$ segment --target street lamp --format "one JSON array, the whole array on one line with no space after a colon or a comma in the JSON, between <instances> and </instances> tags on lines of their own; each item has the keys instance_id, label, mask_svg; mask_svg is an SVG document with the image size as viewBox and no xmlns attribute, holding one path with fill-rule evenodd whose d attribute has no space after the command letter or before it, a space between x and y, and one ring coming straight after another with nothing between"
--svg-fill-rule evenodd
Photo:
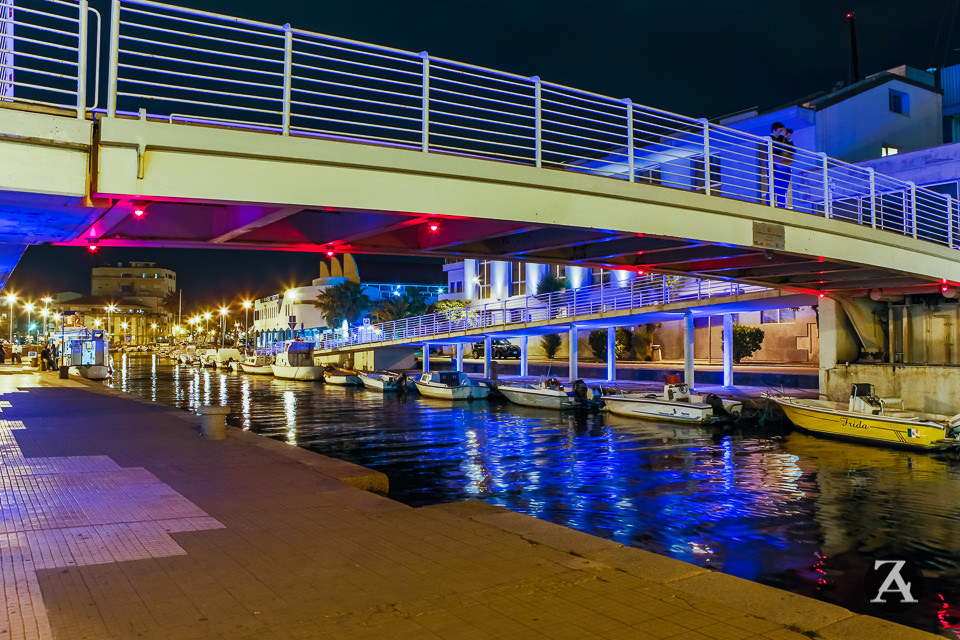
<instances>
[{"instance_id":1,"label":"street lamp","mask_svg":"<svg viewBox=\"0 0 960 640\"><path fill-rule=\"evenodd\" d=\"M108 343L112 343L113 326L111 322L112 313L117 309L116 305L111 303L111 304L104 308L107 311L108 315L107 331Z\"/></svg>"},{"instance_id":2,"label":"street lamp","mask_svg":"<svg viewBox=\"0 0 960 640\"><path fill-rule=\"evenodd\" d=\"M245 311L245 330L244 334L245 338L244 347L245 345L244 353L247 354L249 343L249 324L248 319L249 311L252 306L252 302L248 300L241 303Z\"/></svg>"},{"instance_id":3,"label":"street lamp","mask_svg":"<svg viewBox=\"0 0 960 640\"><path fill-rule=\"evenodd\" d=\"M10 307L10 342L13 343L13 325L14 305L18 296L12 293L6 296L6 299Z\"/></svg>"},{"instance_id":4,"label":"street lamp","mask_svg":"<svg viewBox=\"0 0 960 640\"><path fill-rule=\"evenodd\" d=\"M121 327L124 331L123 342L125 345L127 337L126 335L126 331L129 325L126 321L121 322Z\"/></svg>"},{"instance_id":5,"label":"street lamp","mask_svg":"<svg viewBox=\"0 0 960 640\"><path fill-rule=\"evenodd\" d=\"M43 313L42 311L41 314L44 319L44 334L45 342L47 342L48 334L47 318L49 314L48 307L53 300L51 297L47 296L47 297L40 298L44 305Z\"/></svg>"},{"instance_id":6,"label":"street lamp","mask_svg":"<svg viewBox=\"0 0 960 640\"><path fill-rule=\"evenodd\" d=\"M157 339L156 336L156 332L158 325L154 322L151 326L153 330L153 341L155 344Z\"/></svg>"},{"instance_id":7,"label":"street lamp","mask_svg":"<svg viewBox=\"0 0 960 640\"><path fill-rule=\"evenodd\" d=\"M25 309L27 313L27 321L28 335L29 335L31 320L31 315L35 308L35 304L31 302L25 304Z\"/></svg>"},{"instance_id":8,"label":"street lamp","mask_svg":"<svg viewBox=\"0 0 960 640\"><path fill-rule=\"evenodd\" d=\"M203 314L204 324L204 341L207 341L209 338L208 321L212 318L212 312L207 312Z\"/></svg>"},{"instance_id":9,"label":"street lamp","mask_svg":"<svg viewBox=\"0 0 960 640\"><path fill-rule=\"evenodd\" d=\"M221 323L221 338L220 347L223 348L225 340L225 319L229 311L227 307L220 307Z\"/></svg>"}]
</instances>

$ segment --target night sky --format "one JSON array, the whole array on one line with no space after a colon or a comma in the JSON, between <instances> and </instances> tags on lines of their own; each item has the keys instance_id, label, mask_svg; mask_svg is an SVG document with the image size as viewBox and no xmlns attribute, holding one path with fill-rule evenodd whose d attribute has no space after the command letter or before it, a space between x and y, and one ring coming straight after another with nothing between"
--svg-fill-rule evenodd
<instances>
[{"instance_id":1,"label":"night sky","mask_svg":"<svg viewBox=\"0 0 960 640\"><path fill-rule=\"evenodd\" d=\"M363 2L304 2L300 0L171 0L175 4L321 32L504 70L617 97L695 117L714 118L748 108L770 109L830 88L847 77L849 50L846 10L856 11L861 71L866 75L904 64L924 69L960 63L960 0L864 0L847 4L830 0L745 1L687 0L669 3L638 0L489 0L469 2L370 0ZM89 294L89 266L140 259L154 261L176 270L185 298L227 301L243 294L272 294L292 284L306 284L317 275L318 255L264 252L104 249L93 259L84 249L37 247L29 248L7 288L38 293L71 290ZM370 281L445 282L438 262L359 257L361 277ZM105 11L102 0L91 0L91 4Z\"/></svg>"}]
</instances>

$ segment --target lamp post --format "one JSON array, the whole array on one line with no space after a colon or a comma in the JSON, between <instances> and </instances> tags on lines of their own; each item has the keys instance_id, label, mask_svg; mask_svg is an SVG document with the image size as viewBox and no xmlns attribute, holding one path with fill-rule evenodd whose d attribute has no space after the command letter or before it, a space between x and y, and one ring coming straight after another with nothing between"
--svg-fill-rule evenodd
<instances>
[{"instance_id":1,"label":"lamp post","mask_svg":"<svg viewBox=\"0 0 960 640\"><path fill-rule=\"evenodd\" d=\"M29 337L31 319L31 315L35 308L35 304L31 302L25 304L25 309L27 313L27 337Z\"/></svg>"},{"instance_id":2,"label":"lamp post","mask_svg":"<svg viewBox=\"0 0 960 640\"><path fill-rule=\"evenodd\" d=\"M108 318L106 331L107 331L108 344L112 343L113 327L111 320L113 312L117 309L116 305L112 303L105 308L108 314Z\"/></svg>"},{"instance_id":3,"label":"lamp post","mask_svg":"<svg viewBox=\"0 0 960 640\"><path fill-rule=\"evenodd\" d=\"M225 341L225 319L229 311L227 307L220 307L221 323L221 336L220 347L223 348Z\"/></svg>"},{"instance_id":4,"label":"lamp post","mask_svg":"<svg viewBox=\"0 0 960 640\"><path fill-rule=\"evenodd\" d=\"M204 324L204 341L209 340L208 324L209 320L213 317L211 312L207 312L203 314Z\"/></svg>"},{"instance_id":5,"label":"lamp post","mask_svg":"<svg viewBox=\"0 0 960 640\"><path fill-rule=\"evenodd\" d=\"M128 322L124 321L121 323L121 327L124 331L123 342L125 345L126 341L126 333L128 326L129 328Z\"/></svg>"},{"instance_id":6,"label":"lamp post","mask_svg":"<svg viewBox=\"0 0 960 640\"><path fill-rule=\"evenodd\" d=\"M41 315L44 319L44 334L45 342L47 342L48 332L47 319L49 315L48 306L52 302L52 298L48 296L40 298L44 305L43 312L42 310Z\"/></svg>"},{"instance_id":7,"label":"lamp post","mask_svg":"<svg viewBox=\"0 0 960 640\"><path fill-rule=\"evenodd\" d=\"M245 328L244 335L245 337L244 348L245 346L244 353L246 355L248 351L249 341L249 320L248 322L249 311L252 306L252 302L248 300L241 303L245 311Z\"/></svg>"},{"instance_id":8,"label":"lamp post","mask_svg":"<svg viewBox=\"0 0 960 640\"><path fill-rule=\"evenodd\" d=\"M157 339L156 335L156 332L158 325L154 322L151 326L153 330L153 341L155 344Z\"/></svg>"},{"instance_id":9,"label":"lamp post","mask_svg":"<svg viewBox=\"0 0 960 640\"><path fill-rule=\"evenodd\" d=\"M12 344L13 341L13 327L14 305L16 301L17 297L16 295L11 293L6 296L6 299L9 305L10 309L10 330L9 339Z\"/></svg>"}]
</instances>

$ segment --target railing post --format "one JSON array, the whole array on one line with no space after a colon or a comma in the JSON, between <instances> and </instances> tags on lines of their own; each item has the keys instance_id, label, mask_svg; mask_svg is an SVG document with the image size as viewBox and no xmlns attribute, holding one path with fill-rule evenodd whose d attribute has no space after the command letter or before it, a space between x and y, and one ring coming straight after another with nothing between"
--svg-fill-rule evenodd
<instances>
[{"instance_id":1,"label":"railing post","mask_svg":"<svg viewBox=\"0 0 960 640\"><path fill-rule=\"evenodd\" d=\"M709 122L705 117L698 120L703 128L703 151L704 193L707 195L711 195L712 186L711 181L710 139L709 134Z\"/></svg>"},{"instance_id":2,"label":"railing post","mask_svg":"<svg viewBox=\"0 0 960 640\"><path fill-rule=\"evenodd\" d=\"M869 177L870 199L870 210L871 228L876 229L877 225L876 212L877 212L876 199L876 192L875 169L871 167L867 168Z\"/></svg>"},{"instance_id":3,"label":"railing post","mask_svg":"<svg viewBox=\"0 0 960 640\"><path fill-rule=\"evenodd\" d=\"M776 207L775 185L776 186L775 176L774 143L772 138L768 138L766 143L767 149L767 184L769 200L769 206ZM784 195L784 203L786 206L786 192Z\"/></svg>"},{"instance_id":4,"label":"railing post","mask_svg":"<svg viewBox=\"0 0 960 640\"><path fill-rule=\"evenodd\" d=\"M118 70L119 46L120 12L120 0L112 0L111 9L111 34L109 54L109 75L108 94L107 115L112 118L116 116L117 98Z\"/></svg>"},{"instance_id":5,"label":"railing post","mask_svg":"<svg viewBox=\"0 0 960 640\"><path fill-rule=\"evenodd\" d=\"M430 112L429 108L430 98L430 66L429 55L427 51L423 51L418 54L422 60L422 93L421 122L421 149L424 153L429 151L429 118Z\"/></svg>"},{"instance_id":6,"label":"railing post","mask_svg":"<svg viewBox=\"0 0 960 640\"><path fill-rule=\"evenodd\" d=\"M292 74L293 41L292 34L291 25L288 23L283 25L284 37L284 64L283 87L282 128L282 135L287 136L290 130L291 112Z\"/></svg>"},{"instance_id":7,"label":"railing post","mask_svg":"<svg viewBox=\"0 0 960 640\"><path fill-rule=\"evenodd\" d=\"M632 100L628 98L622 100L626 106L627 128L627 162L629 174L628 181L635 182L635 163L633 109Z\"/></svg>"},{"instance_id":8,"label":"railing post","mask_svg":"<svg viewBox=\"0 0 960 640\"><path fill-rule=\"evenodd\" d=\"M953 211L953 198L948 194L946 195L947 215L947 244L948 248L953 248L953 238L954 234L953 231L954 227L952 209Z\"/></svg>"},{"instance_id":9,"label":"railing post","mask_svg":"<svg viewBox=\"0 0 960 640\"><path fill-rule=\"evenodd\" d=\"M538 169L542 167L542 93L541 80L539 76L532 76L530 80L534 82L535 98L535 165Z\"/></svg>"},{"instance_id":10,"label":"railing post","mask_svg":"<svg viewBox=\"0 0 960 640\"><path fill-rule=\"evenodd\" d=\"M830 193L828 176L829 158L825 152L821 152L822 160L823 181L824 193L824 214L825 218L830 219L832 215L830 201Z\"/></svg>"},{"instance_id":11,"label":"railing post","mask_svg":"<svg viewBox=\"0 0 960 640\"><path fill-rule=\"evenodd\" d=\"M916 184L912 181L908 181L907 183L909 187L910 199L910 213L912 228L912 237L916 239L917 237L917 217L916 194Z\"/></svg>"},{"instance_id":12,"label":"railing post","mask_svg":"<svg viewBox=\"0 0 960 640\"><path fill-rule=\"evenodd\" d=\"M85 119L86 115L87 58L88 22L88 4L87 0L80 0L78 6L79 10L78 31L77 100L77 119Z\"/></svg>"}]
</instances>

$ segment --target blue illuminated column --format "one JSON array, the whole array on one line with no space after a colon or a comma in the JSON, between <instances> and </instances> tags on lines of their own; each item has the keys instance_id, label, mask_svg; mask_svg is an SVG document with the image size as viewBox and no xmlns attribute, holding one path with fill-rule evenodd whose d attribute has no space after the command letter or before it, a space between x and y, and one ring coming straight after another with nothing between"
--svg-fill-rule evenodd
<instances>
[{"instance_id":1,"label":"blue illuminated column","mask_svg":"<svg viewBox=\"0 0 960 640\"><path fill-rule=\"evenodd\" d=\"M489 378L490 374L492 355L492 338L487 335L484 339L484 365L483 374L484 378Z\"/></svg>"},{"instance_id":2,"label":"blue illuminated column","mask_svg":"<svg viewBox=\"0 0 960 640\"><path fill-rule=\"evenodd\" d=\"M608 327L607 332L607 380L612 381L616 380L616 327Z\"/></svg>"},{"instance_id":3,"label":"blue illuminated column","mask_svg":"<svg viewBox=\"0 0 960 640\"><path fill-rule=\"evenodd\" d=\"M422 348L423 354L422 369L424 373L430 372L430 343L424 343Z\"/></svg>"},{"instance_id":4,"label":"blue illuminated column","mask_svg":"<svg viewBox=\"0 0 960 640\"><path fill-rule=\"evenodd\" d=\"M520 340L520 348L521 352L520 357L520 376L528 376L528 336L522 336Z\"/></svg>"},{"instance_id":5,"label":"blue illuminated column","mask_svg":"<svg viewBox=\"0 0 960 640\"><path fill-rule=\"evenodd\" d=\"M723 315L723 351L722 355L723 361L723 387L729 387L733 386L733 319L732 314L727 313Z\"/></svg>"},{"instance_id":6,"label":"blue illuminated column","mask_svg":"<svg viewBox=\"0 0 960 640\"><path fill-rule=\"evenodd\" d=\"M694 323L692 309L687 309L684 313L684 329L683 333L684 343L684 381L693 392L694 386Z\"/></svg>"},{"instance_id":7,"label":"blue illuminated column","mask_svg":"<svg viewBox=\"0 0 960 640\"><path fill-rule=\"evenodd\" d=\"M455 346L455 367L456 371L463 371L463 355L464 347L463 343L457 343Z\"/></svg>"},{"instance_id":8,"label":"blue illuminated column","mask_svg":"<svg viewBox=\"0 0 960 640\"><path fill-rule=\"evenodd\" d=\"M568 363L569 379L571 383L578 378L578 331L576 326L571 325L569 332L569 352Z\"/></svg>"}]
</instances>

